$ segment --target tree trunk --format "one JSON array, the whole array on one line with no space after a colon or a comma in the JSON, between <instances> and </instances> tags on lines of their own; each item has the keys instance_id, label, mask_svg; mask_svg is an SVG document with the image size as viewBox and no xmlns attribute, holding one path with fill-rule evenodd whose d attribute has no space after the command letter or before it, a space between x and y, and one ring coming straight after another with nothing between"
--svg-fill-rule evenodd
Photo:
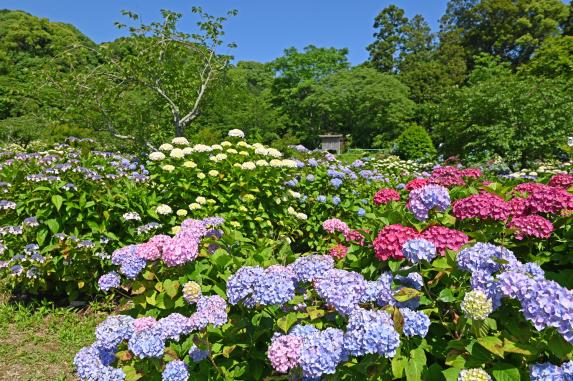
<instances>
[{"instance_id":1,"label":"tree trunk","mask_svg":"<svg viewBox=\"0 0 573 381\"><path fill-rule=\"evenodd\" d=\"M183 137L184 135L184 125L182 125L180 118L178 113L174 113L173 118L174 125L175 129L175 136L178 137Z\"/></svg>"}]
</instances>

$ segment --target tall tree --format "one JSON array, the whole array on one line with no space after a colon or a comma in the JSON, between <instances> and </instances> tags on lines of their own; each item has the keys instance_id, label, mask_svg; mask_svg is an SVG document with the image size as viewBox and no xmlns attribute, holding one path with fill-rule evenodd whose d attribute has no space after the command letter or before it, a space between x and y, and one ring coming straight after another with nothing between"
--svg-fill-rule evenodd
<instances>
[{"instance_id":1,"label":"tall tree","mask_svg":"<svg viewBox=\"0 0 573 381\"><path fill-rule=\"evenodd\" d=\"M515 67L528 61L536 49L546 38L558 35L560 26L566 19L568 15L567 5L560 0L451 0L442 19L441 28L442 32L460 33L462 44L466 50L468 62L472 63L472 58L481 53L491 54L511 63Z\"/></svg>"},{"instance_id":2,"label":"tall tree","mask_svg":"<svg viewBox=\"0 0 573 381\"><path fill-rule=\"evenodd\" d=\"M397 68L396 59L399 57L404 38L403 35L404 29L408 22L408 20L405 16L404 10L395 5L391 5L382 10L376 17L373 26L376 30L373 36L375 41L366 48L370 54L369 60L375 68L383 72L394 72Z\"/></svg>"}]
</instances>

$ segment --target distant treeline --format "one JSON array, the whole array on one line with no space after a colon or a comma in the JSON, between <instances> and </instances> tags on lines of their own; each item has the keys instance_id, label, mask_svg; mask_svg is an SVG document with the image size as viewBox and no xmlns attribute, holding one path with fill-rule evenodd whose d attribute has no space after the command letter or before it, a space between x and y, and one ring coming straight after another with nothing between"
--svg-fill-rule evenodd
<instances>
[{"instance_id":1,"label":"distant treeline","mask_svg":"<svg viewBox=\"0 0 573 381\"><path fill-rule=\"evenodd\" d=\"M33 140L54 141L68 135L91 136L129 150L153 144L175 135L184 135L194 142L217 142L231 128L243 129L251 139L280 146L299 143L316 148L319 133L340 133L348 135L351 147L387 149L408 158L454 155L472 163L502 157L507 163L522 167L535 160L564 157L567 138L573 134L573 5L558 0L451 0L435 34L420 14L408 19L398 6L385 7L374 20L373 42L368 46L369 60L357 66L350 66L346 49L309 46L300 51L292 47L270 63L240 61L232 65L231 57L220 55L226 18L237 15L234 10L224 17L214 17L195 7L192 12L199 20L197 35L179 32L180 14L163 10L163 20L147 25L141 24L137 15L125 11L128 22L117 26L126 30L126 37L97 45L71 25L41 19L21 11L0 10L0 139L25 146Z\"/></svg>"}]
</instances>

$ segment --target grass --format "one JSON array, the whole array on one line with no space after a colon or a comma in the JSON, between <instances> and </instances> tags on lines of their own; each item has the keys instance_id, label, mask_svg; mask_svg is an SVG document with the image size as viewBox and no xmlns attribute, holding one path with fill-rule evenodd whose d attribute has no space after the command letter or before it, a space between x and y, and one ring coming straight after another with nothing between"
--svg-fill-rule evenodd
<instances>
[{"instance_id":1,"label":"grass","mask_svg":"<svg viewBox=\"0 0 573 381\"><path fill-rule=\"evenodd\" d=\"M53 381L76 380L74 375L72 362L75 354L81 347L91 344L95 339L94 330L98 322L102 321L105 315L68 308L57 308L47 303L31 306L10 302L5 294L0 294L0 381Z\"/></svg>"}]
</instances>

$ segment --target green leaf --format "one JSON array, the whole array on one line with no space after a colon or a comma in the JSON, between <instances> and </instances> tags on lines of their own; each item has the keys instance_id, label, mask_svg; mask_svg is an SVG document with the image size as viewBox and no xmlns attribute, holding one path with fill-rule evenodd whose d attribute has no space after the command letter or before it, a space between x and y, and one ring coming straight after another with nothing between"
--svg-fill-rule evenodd
<instances>
[{"instance_id":1,"label":"green leaf","mask_svg":"<svg viewBox=\"0 0 573 381\"><path fill-rule=\"evenodd\" d=\"M497 337L491 336L487 336L485 337L481 337L477 339L478 343L486 349L492 353L500 357L504 358L504 345L501 339Z\"/></svg>"},{"instance_id":2,"label":"green leaf","mask_svg":"<svg viewBox=\"0 0 573 381\"><path fill-rule=\"evenodd\" d=\"M399 302L405 302L414 298L423 294L419 291L412 288L402 288L393 295L394 299Z\"/></svg>"},{"instance_id":3,"label":"green leaf","mask_svg":"<svg viewBox=\"0 0 573 381\"><path fill-rule=\"evenodd\" d=\"M426 356L424 351L421 347L411 351L410 354L410 360L408 361L408 365L405 369L405 372L407 381L420 381L422 378L422 373L424 368L426 364Z\"/></svg>"},{"instance_id":4,"label":"green leaf","mask_svg":"<svg viewBox=\"0 0 573 381\"><path fill-rule=\"evenodd\" d=\"M555 354L555 355L563 360L565 360L568 354L573 353L573 345L564 340L560 334L554 332L551 337L548 341L548 346L551 352Z\"/></svg>"},{"instance_id":5,"label":"green leaf","mask_svg":"<svg viewBox=\"0 0 573 381\"><path fill-rule=\"evenodd\" d=\"M48 227L52 233L57 233L59 230L59 224L57 220L54 219L44 220L44 224L48 226Z\"/></svg>"},{"instance_id":6,"label":"green leaf","mask_svg":"<svg viewBox=\"0 0 573 381\"><path fill-rule=\"evenodd\" d=\"M455 298L450 288L447 289L443 289L439 294L437 299L440 301L445 302L451 302L455 301Z\"/></svg>"},{"instance_id":7,"label":"green leaf","mask_svg":"<svg viewBox=\"0 0 573 381\"><path fill-rule=\"evenodd\" d=\"M63 203L64 199L62 196L58 195L53 195L51 198L51 200L54 205L58 211L59 211Z\"/></svg>"},{"instance_id":8,"label":"green leaf","mask_svg":"<svg viewBox=\"0 0 573 381\"><path fill-rule=\"evenodd\" d=\"M177 294L179 286L179 282L177 281L173 281L169 279L168 279L163 282L163 285L164 289L168 296L172 298L174 298Z\"/></svg>"},{"instance_id":9,"label":"green leaf","mask_svg":"<svg viewBox=\"0 0 573 381\"><path fill-rule=\"evenodd\" d=\"M138 371L132 366L126 366L122 368L126 376L124 381L136 381L144 377L140 374L136 372Z\"/></svg>"},{"instance_id":10,"label":"green leaf","mask_svg":"<svg viewBox=\"0 0 573 381\"><path fill-rule=\"evenodd\" d=\"M446 381L457 381L459 376L459 374L461 371L461 369L455 368L449 368L443 371L442 372L443 376L445 377Z\"/></svg>"},{"instance_id":11,"label":"green leaf","mask_svg":"<svg viewBox=\"0 0 573 381\"><path fill-rule=\"evenodd\" d=\"M404 370L408 361L408 360L405 356L401 355L394 357L391 362L392 372L395 379L403 378L404 374Z\"/></svg>"},{"instance_id":12,"label":"green leaf","mask_svg":"<svg viewBox=\"0 0 573 381\"><path fill-rule=\"evenodd\" d=\"M491 373L496 381L521 381L520 373L518 368L511 364L506 363L502 362L496 362L492 368Z\"/></svg>"},{"instance_id":13,"label":"green leaf","mask_svg":"<svg viewBox=\"0 0 573 381\"><path fill-rule=\"evenodd\" d=\"M277 321L277 327L283 331L284 333L288 333L289 329L297 322L297 318L296 313L293 312L283 317Z\"/></svg>"}]
</instances>

